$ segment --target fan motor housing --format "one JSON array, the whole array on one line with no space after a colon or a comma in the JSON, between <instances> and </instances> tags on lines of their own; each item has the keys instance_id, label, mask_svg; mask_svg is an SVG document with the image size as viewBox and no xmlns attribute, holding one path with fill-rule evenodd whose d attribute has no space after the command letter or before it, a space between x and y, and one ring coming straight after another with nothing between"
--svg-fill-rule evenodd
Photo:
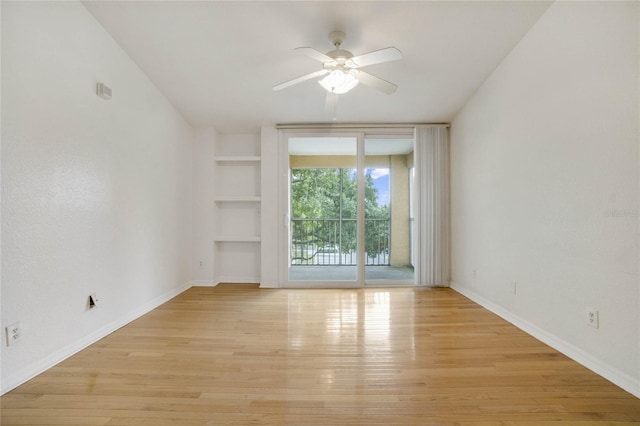
<instances>
[{"instance_id":1,"label":"fan motor housing","mask_svg":"<svg viewBox=\"0 0 640 426\"><path fill-rule=\"evenodd\" d=\"M343 63L347 60L353 57L353 55L351 52L344 50L337 49L329 52L326 55L334 59L339 62L343 62Z\"/></svg>"}]
</instances>

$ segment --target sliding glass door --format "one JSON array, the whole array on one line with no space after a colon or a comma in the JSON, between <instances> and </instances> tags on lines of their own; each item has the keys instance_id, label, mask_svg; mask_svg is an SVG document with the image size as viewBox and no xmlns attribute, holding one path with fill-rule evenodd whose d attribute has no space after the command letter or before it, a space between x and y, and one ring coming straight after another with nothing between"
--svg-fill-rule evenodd
<instances>
[{"instance_id":1,"label":"sliding glass door","mask_svg":"<svg viewBox=\"0 0 640 426\"><path fill-rule=\"evenodd\" d=\"M372 284L413 284L414 278L412 262L411 205L410 177L413 164L413 138L369 136L364 133L355 134L305 135L288 136L287 141L287 225L286 230L287 252L287 283L316 286L351 287Z\"/></svg>"},{"instance_id":2,"label":"sliding glass door","mask_svg":"<svg viewBox=\"0 0 640 426\"><path fill-rule=\"evenodd\" d=\"M382 136L364 138L365 168L365 202L364 206L365 218L365 278L368 283L387 284L414 282L414 270L412 258L412 247L413 243L412 226L413 219L411 182L413 166L413 138L403 138Z\"/></svg>"}]
</instances>

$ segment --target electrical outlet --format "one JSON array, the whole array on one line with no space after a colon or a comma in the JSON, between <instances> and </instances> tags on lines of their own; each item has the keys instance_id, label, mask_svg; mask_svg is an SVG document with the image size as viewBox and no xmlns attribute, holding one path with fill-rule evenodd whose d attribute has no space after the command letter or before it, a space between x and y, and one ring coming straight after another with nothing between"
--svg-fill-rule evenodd
<instances>
[{"instance_id":1,"label":"electrical outlet","mask_svg":"<svg viewBox=\"0 0 640 426\"><path fill-rule=\"evenodd\" d=\"M97 307L98 303L98 298L96 294L92 294L88 296L88 308L91 309Z\"/></svg>"},{"instance_id":2,"label":"electrical outlet","mask_svg":"<svg viewBox=\"0 0 640 426\"><path fill-rule=\"evenodd\" d=\"M16 322L6 327L6 332L7 346L11 346L19 342L22 338L22 330L20 322Z\"/></svg>"},{"instance_id":3,"label":"electrical outlet","mask_svg":"<svg viewBox=\"0 0 640 426\"><path fill-rule=\"evenodd\" d=\"M474 268L472 272L473 277L474 279L477 278L477 269Z\"/></svg>"},{"instance_id":4,"label":"electrical outlet","mask_svg":"<svg viewBox=\"0 0 640 426\"><path fill-rule=\"evenodd\" d=\"M597 329L599 328L599 311L594 309L590 309L587 311L587 315L586 320L588 325Z\"/></svg>"},{"instance_id":5,"label":"electrical outlet","mask_svg":"<svg viewBox=\"0 0 640 426\"><path fill-rule=\"evenodd\" d=\"M513 293L514 295L517 294L517 282L513 282Z\"/></svg>"},{"instance_id":6,"label":"electrical outlet","mask_svg":"<svg viewBox=\"0 0 640 426\"><path fill-rule=\"evenodd\" d=\"M200 260L199 263L199 267L202 268L204 267L204 264L202 260Z\"/></svg>"}]
</instances>

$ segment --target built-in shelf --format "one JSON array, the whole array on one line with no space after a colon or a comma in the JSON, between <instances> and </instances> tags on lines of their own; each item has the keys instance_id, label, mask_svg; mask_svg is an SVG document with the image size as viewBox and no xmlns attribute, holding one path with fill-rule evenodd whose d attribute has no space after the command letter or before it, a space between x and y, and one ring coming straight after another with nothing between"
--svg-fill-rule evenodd
<instances>
[{"instance_id":1,"label":"built-in shelf","mask_svg":"<svg viewBox=\"0 0 640 426\"><path fill-rule=\"evenodd\" d=\"M262 197L258 196L222 196L220 197L215 197L214 201L219 202L260 202Z\"/></svg>"},{"instance_id":2,"label":"built-in shelf","mask_svg":"<svg viewBox=\"0 0 640 426\"><path fill-rule=\"evenodd\" d=\"M261 237L257 236L250 237L234 236L221 236L215 238L216 243L217 242L259 242L261 241Z\"/></svg>"},{"instance_id":3,"label":"built-in shelf","mask_svg":"<svg viewBox=\"0 0 640 426\"><path fill-rule=\"evenodd\" d=\"M261 144L260 135L252 134L243 134L239 135L222 135L215 141L213 162L215 187L215 191L211 196L214 202L213 214L215 219L213 247L214 282L259 282L261 267L261 215L261 161L260 150Z\"/></svg>"},{"instance_id":4,"label":"built-in shelf","mask_svg":"<svg viewBox=\"0 0 640 426\"><path fill-rule=\"evenodd\" d=\"M256 156L218 156L214 157L215 161L220 162L236 163L249 162L255 163L256 162L260 162L261 158L262 157Z\"/></svg>"}]
</instances>

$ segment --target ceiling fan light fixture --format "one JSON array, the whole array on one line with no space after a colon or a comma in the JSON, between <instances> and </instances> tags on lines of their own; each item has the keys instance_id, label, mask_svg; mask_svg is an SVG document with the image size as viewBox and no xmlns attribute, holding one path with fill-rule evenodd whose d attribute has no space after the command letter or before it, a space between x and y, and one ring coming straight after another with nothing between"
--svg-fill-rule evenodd
<instances>
[{"instance_id":1,"label":"ceiling fan light fixture","mask_svg":"<svg viewBox=\"0 0 640 426\"><path fill-rule=\"evenodd\" d=\"M359 82L356 70L352 69L349 70L333 69L326 77L319 81L319 84L326 90L331 93L338 94L342 94L346 93L358 85Z\"/></svg>"},{"instance_id":2,"label":"ceiling fan light fixture","mask_svg":"<svg viewBox=\"0 0 640 426\"><path fill-rule=\"evenodd\" d=\"M322 69L318 71L309 73L277 85L273 86L271 90L278 91L296 84L318 77L323 77L319 82L324 89L333 94L345 94L360 83L374 88L386 94L393 94L398 86L387 81L361 70L361 68L372 65L402 59L402 54L399 50L392 46L363 54L355 56L349 51L341 49L341 45L346 35L341 31L330 32L329 38L336 49L325 54L311 47L299 47L294 49L322 63Z\"/></svg>"}]
</instances>

